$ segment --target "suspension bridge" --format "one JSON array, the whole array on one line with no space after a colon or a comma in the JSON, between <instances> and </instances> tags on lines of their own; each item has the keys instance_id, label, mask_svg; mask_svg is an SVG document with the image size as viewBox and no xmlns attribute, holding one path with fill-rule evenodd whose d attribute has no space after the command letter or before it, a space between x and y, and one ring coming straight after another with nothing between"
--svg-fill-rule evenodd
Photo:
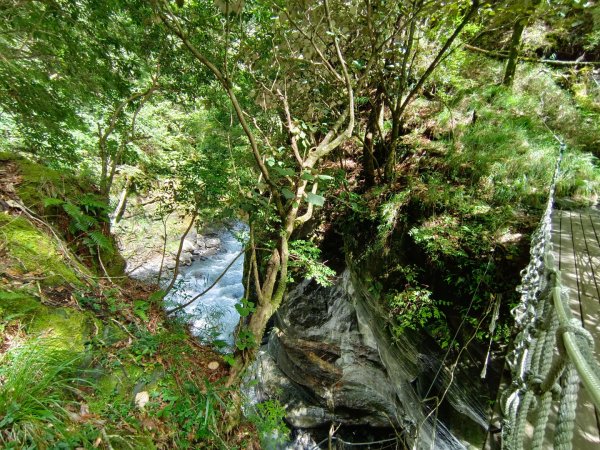
<instances>
[{"instance_id":1,"label":"suspension bridge","mask_svg":"<svg viewBox=\"0 0 600 450\"><path fill-rule=\"evenodd\" d=\"M547 205L539 226L532 238L530 264L523 270L520 288L521 302L513 311L517 333L512 350L507 357L510 379L503 389L499 398L499 413L496 424L500 431L496 438L490 434L485 448L513 450L532 449L583 450L600 449L600 367L598 363L600 348L600 210L593 208L582 210L563 210L554 207L554 197L564 145L561 145Z\"/></svg>"}]
</instances>

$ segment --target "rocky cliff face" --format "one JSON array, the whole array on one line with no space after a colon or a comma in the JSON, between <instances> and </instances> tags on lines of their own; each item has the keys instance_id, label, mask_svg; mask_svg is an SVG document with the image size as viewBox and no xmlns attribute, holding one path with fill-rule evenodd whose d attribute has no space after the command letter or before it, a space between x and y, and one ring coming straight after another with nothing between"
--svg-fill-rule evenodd
<instances>
[{"instance_id":1,"label":"rocky cliff face","mask_svg":"<svg viewBox=\"0 0 600 450\"><path fill-rule=\"evenodd\" d=\"M378 307L377 303L361 285L359 279L347 269L334 286L325 288L308 281L303 282L291 292L278 312L268 344L262 350L256 366L255 376L259 381L256 394L259 400L276 397L287 407L287 420L296 428L312 428L333 422L356 426L391 427L402 431L404 440L416 443L417 448L451 449L464 448L468 444L449 431L442 421L435 420L423 398L442 394L450 376L447 370L441 370L436 378L439 362L435 346L423 336L414 333L392 343L386 329L386 316ZM444 410L464 424L481 439L485 425L482 411L470 389L477 391L477 380L463 379L458 370L445 396ZM428 389L434 377L433 389Z\"/></svg>"}]
</instances>

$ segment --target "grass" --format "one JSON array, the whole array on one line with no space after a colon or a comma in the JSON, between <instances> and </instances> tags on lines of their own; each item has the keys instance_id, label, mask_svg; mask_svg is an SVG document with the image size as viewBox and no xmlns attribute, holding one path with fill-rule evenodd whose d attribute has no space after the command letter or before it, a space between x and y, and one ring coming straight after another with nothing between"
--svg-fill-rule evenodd
<instances>
[{"instance_id":1,"label":"grass","mask_svg":"<svg viewBox=\"0 0 600 450\"><path fill-rule=\"evenodd\" d=\"M558 153L559 145L553 133L568 143L557 195L574 197L584 205L595 203L600 187L600 171L595 157L585 149L588 141L587 131L582 131L572 124L583 123L584 117L573 105L567 94L551 83L548 76L536 76L532 74L521 81L521 91L496 86L486 89L483 95L471 95L463 107L477 111L478 116L477 123L459 126L459 137L452 149L447 163L451 178L465 180L485 200L495 205L510 204L517 206L539 208L544 204Z\"/></svg>"},{"instance_id":2,"label":"grass","mask_svg":"<svg viewBox=\"0 0 600 450\"><path fill-rule=\"evenodd\" d=\"M8 448L48 448L59 442L66 443L73 440L68 426L70 413L68 408L77 404L76 397L81 395L81 389L87 385L86 381L78 375L78 370L81 354L65 350L63 345L50 338L29 340L13 348L2 356L0 370L0 377L2 384L0 391L0 442Z\"/></svg>"},{"instance_id":3,"label":"grass","mask_svg":"<svg viewBox=\"0 0 600 450\"><path fill-rule=\"evenodd\" d=\"M372 278L382 285L381 296L389 300L390 318L400 332L411 325L432 332L440 321L425 308L417 309L422 315L393 311L393 299L410 299L409 305L422 306L424 297L415 294L427 289L432 311L446 315L445 323L462 318L471 299L475 300L466 320L477 324L491 298L502 297L502 316L494 339L503 342L509 337L505 331L511 320L508 311L517 299L514 289L519 280L519 272L527 258L527 237L532 231L545 205L560 147L557 138L565 142L566 146L556 192L557 197L568 197L581 207L596 204L600 190L600 172L596 155L600 138L600 126L588 123L590 116L596 114L595 103L590 106L559 86L554 71L521 65L515 85L510 90L493 82L502 73L495 62L483 64L478 58L478 74L485 83L475 87L473 80L464 85L462 76L450 74L442 82L446 84L445 102L423 101L410 124L415 129L403 142L410 147L395 184L384 189L371 209L378 212L375 226L378 234L366 245L362 242L363 256L370 254L380 263L371 265L379 272ZM412 264L425 269L409 280L404 269ZM466 59L469 74L473 67L473 57ZM449 70L461 71L465 68L458 65ZM454 79L461 82L449 88Z\"/></svg>"}]
</instances>

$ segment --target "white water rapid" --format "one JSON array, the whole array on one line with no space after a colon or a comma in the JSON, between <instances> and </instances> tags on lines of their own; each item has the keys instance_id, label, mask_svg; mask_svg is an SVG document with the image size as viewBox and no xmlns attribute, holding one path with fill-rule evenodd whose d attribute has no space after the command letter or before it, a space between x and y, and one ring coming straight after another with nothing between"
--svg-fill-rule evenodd
<instances>
[{"instance_id":1,"label":"white water rapid","mask_svg":"<svg viewBox=\"0 0 600 450\"><path fill-rule=\"evenodd\" d=\"M167 298L168 302L175 305L184 303L211 286L233 260L237 257L235 261L214 287L190 305L185 308L185 312L193 316L193 332L202 339L212 340L219 339L232 346L234 330L239 320L239 314L234 306L243 298L244 290L242 282L243 275L244 255L239 256L242 249L242 243L236 236L244 233L246 229L245 225L237 223L230 229L222 229L217 233L220 243L217 253L213 255L194 259L191 265L181 269L174 288Z\"/></svg>"}]
</instances>

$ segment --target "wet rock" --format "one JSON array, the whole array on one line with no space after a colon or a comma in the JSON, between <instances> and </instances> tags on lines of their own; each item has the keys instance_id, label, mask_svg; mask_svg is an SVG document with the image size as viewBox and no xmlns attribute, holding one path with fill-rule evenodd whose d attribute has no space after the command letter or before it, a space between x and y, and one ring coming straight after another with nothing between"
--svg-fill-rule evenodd
<instances>
[{"instance_id":1,"label":"wet rock","mask_svg":"<svg viewBox=\"0 0 600 450\"><path fill-rule=\"evenodd\" d=\"M207 256L211 256L217 253L221 245L221 240L217 233L206 233L208 234L198 235L196 239L194 254L206 257Z\"/></svg>"},{"instance_id":2,"label":"wet rock","mask_svg":"<svg viewBox=\"0 0 600 450\"><path fill-rule=\"evenodd\" d=\"M192 262L192 253L188 252L182 252L180 256L180 264L184 266L190 266Z\"/></svg>"},{"instance_id":3,"label":"wet rock","mask_svg":"<svg viewBox=\"0 0 600 450\"><path fill-rule=\"evenodd\" d=\"M306 282L291 292L279 311L276 328L271 334L267 348L261 355L260 361L262 397L268 397L279 391L279 399L286 405L287 419L294 427L311 428L327 424L334 420L347 425L367 425L378 427L397 425L391 418L395 417L398 406L396 396L385 369L379 358L377 350L359 331L355 310L349 297L340 286L325 288ZM310 297L304 294L310 289Z\"/></svg>"},{"instance_id":4,"label":"wet rock","mask_svg":"<svg viewBox=\"0 0 600 450\"><path fill-rule=\"evenodd\" d=\"M423 398L435 394L449 386L444 407L450 416L478 436L486 429L484 413L472 393L481 391L477 380L457 370L454 380L444 371L439 372L440 356L434 341L426 333L408 332L391 340L389 333L387 315L360 280L355 279L350 271L346 271L334 286L326 288L305 281L292 290L280 307L267 345L263 347L256 365L258 383L255 398L259 401L276 398L286 407L286 420L295 428L314 428L333 423L351 426L400 429L408 436L415 436L420 430L414 448L434 448L442 450L466 449L464 442L453 433L465 435L452 424L452 432L445 425L451 422L435 420L423 405Z\"/></svg>"},{"instance_id":5,"label":"wet rock","mask_svg":"<svg viewBox=\"0 0 600 450\"><path fill-rule=\"evenodd\" d=\"M204 242L207 249L212 248L217 248L220 246L221 242L220 238L216 237L209 237L205 238Z\"/></svg>"},{"instance_id":6,"label":"wet rock","mask_svg":"<svg viewBox=\"0 0 600 450\"><path fill-rule=\"evenodd\" d=\"M197 248L196 241L186 240L188 239L185 239L182 248L182 252L192 253L197 250Z\"/></svg>"}]
</instances>

